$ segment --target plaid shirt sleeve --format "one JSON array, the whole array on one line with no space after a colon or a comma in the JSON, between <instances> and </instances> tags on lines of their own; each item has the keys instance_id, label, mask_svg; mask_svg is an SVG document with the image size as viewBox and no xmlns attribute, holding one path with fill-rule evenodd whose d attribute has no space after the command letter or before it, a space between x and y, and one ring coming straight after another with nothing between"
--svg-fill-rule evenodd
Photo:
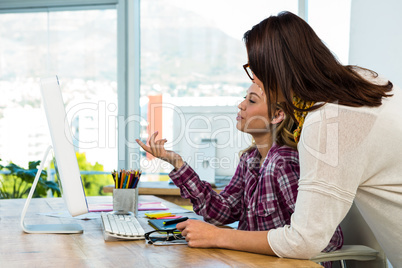
<instances>
[{"instance_id":1,"label":"plaid shirt sleeve","mask_svg":"<svg viewBox=\"0 0 402 268\"><path fill-rule=\"evenodd\" d=\"M242 196L244 192L244 183L245 161L246 157L243 155L233 177L229 183L220 194L216 193L208 182L202 181L192 168L186 163L178 170L173 170L169 175L175 184L180 188L181 196L184 198L189 199L193 205L193 210L199 215L203 216L205 221L218 225L228 224L237 221L241 215L243 205L240 204L243 200Z\"/></svg>"}]
</instances>

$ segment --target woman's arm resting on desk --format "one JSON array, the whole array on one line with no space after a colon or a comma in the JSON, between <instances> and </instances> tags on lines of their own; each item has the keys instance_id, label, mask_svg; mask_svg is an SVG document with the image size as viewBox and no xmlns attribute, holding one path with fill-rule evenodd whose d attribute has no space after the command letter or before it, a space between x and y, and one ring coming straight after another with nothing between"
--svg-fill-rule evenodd
<instances>
[{"instance_id":1,"label":"woman's arm resting on desk","mask_svg":"<svg viewBox=\"0 0 402 268\"><path fill-rule=\"evenodd\" d=\"M217 227L213 225L202 221L192 219L179 223L176 227L180 230L185 237L190 247L211 248L221 248L237 250L270 255L275 255L268 243L267 237L268 231L244 231Z\"/></svg>"}]
</instances>

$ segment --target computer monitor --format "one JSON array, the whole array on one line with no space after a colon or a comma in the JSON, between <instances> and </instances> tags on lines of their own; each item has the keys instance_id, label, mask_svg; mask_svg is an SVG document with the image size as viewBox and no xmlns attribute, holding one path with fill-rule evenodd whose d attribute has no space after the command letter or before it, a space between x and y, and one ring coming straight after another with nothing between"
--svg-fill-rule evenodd
<instances>
[{"instance_id":1,"label":"computer monitor","mask_svg":"<svg viewBox=\"0 0 402 268\"><path fill-rule=\"evenodd\" d=\"M251 136L236 129L236 117L239 110L235 105L232 106L175 106L173 116L173 130L172 149L176 152L194 169L201 179L219 187L228 183L233 176L239 162L239 153L251 144Z\"/></svg>"},{"instance_id":2,"label":"computer monitor","mask_svg":"<svg viewBox=\"0 0 402 268\"><path fill-rule=\"evenodd\" d=\"M75 152L72 140L71 129L67 120L64 104L57 76L55 76L41 79L41 90L44 108L49 128L52 144L46 151L33 183L21 216L21 225L23 230L28 233L83 233L82 227L77 224L53 224L25 225L24 220L31 198L34 192L49 151L53 148L56 173L60 182L62 195L69 212L72 216L76 216L84 214L88 212L88 207Z\"/></svg>"}]
</instances>

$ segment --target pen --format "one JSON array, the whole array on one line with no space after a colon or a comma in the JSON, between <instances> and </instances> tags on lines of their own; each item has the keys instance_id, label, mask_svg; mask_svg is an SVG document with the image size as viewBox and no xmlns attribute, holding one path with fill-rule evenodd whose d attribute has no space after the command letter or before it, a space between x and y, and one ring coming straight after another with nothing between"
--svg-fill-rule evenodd
<instances>
[{"instance_id":1,"label":"pen","mask_svg":"<svg viewBox=\"0 0 402 268\"><path fill-rule=\"evenodd\" d=\"M164 225L173 224L181 222L188 220L188 217L181 217L183 218L176 219L165 221L163 223Z\"/></svg>"},{"instance_id":2,"label":"pen","mask_svg":"<svg viewBox=\"0 0 402 268\"><path fill-rule=\"evenodd\" d=\"M115 183L115 189L119 188L118 187L118 172L116 172L114 173Z\"/></svg>"},{"instance_id":3,"label":"pen","mask_svg":"<svg viewBox=\"0 0 402 268\"><path fill-rule=\"evenodd\" d=\"M133 171L130 171L129 175L128 184L127 183L126 188L132 188L133 178Z\"/></svg>"},{"instance_id":4,"label":"pen","mask_svg":"<svg viewBox=\"0 0 402 268\"><path fill-rule=\"evenodd\" d=\"M127 188L128 181L129 177L129 175L127 172L125 175L125 179L123 185L122 189L123 187L123 189L126 188Z\"/></svg>"},{"instance_id":5,"label":"pen","mask_svg":"<svg viewBox=\"0 0 402 268\"><path fill-rule=\"evenodd\" d=\"M133 188L136 188L140 179L140 177L142 173L143 172L139 171L138 170L136 180L133 186Z\"/></svg>"},{"instance_id":6,"label":"pen","mask_svg":"<svg viewBox=\"0 0 402 268\"><path fill-rule=\"evenodd\" d=\"M119 188L121 188L119 189L123 188L123 183L126 177L125 174L125 170L124 169L120 171L121 177Z\"/></svg>"}]
</instances>

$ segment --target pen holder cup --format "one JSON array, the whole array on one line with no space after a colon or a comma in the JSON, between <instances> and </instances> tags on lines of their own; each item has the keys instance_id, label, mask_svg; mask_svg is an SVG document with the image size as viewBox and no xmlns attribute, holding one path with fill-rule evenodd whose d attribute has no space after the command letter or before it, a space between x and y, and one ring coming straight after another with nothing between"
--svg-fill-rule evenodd
<instances>
[{"instance_id":1,"label":"pen holder cup","mask_svg":"<svg viewBox=\"0 0 402 268\"><path fill-rule=\"evenodd\" d=\"M127 214L131 212L136 216L138 213L138 188L133 188L135 189L113 189L113 211L118 214Z\"/></svg>"}]
</instances>

